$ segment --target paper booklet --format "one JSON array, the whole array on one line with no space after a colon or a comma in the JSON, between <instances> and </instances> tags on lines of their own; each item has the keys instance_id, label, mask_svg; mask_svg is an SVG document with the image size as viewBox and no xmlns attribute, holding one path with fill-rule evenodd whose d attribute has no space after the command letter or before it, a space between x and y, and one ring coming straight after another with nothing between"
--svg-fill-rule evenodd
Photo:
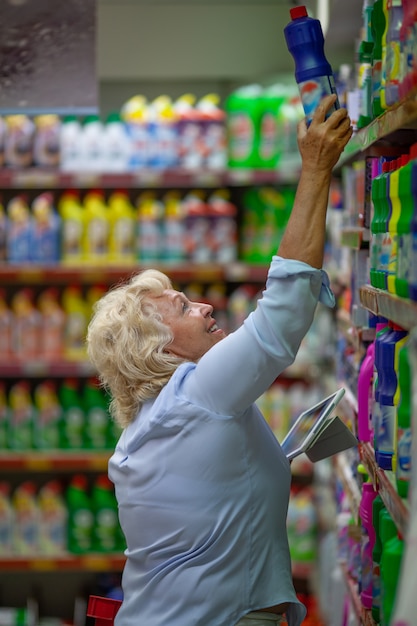
<instances>
[{"instance_id":1,"label":"paper booklet","mask_svg":"<svg viewBox=\"0 0 417 626\"><path fill-rule=\"evenodd\" d=\"M312 407L300 414L281 444L281 445L289 461L304 452L313 463L355 446L358 444L358 440L340 418L331 414L345 393L345 389L340 389Z\"/></svg>"}]
</instances>

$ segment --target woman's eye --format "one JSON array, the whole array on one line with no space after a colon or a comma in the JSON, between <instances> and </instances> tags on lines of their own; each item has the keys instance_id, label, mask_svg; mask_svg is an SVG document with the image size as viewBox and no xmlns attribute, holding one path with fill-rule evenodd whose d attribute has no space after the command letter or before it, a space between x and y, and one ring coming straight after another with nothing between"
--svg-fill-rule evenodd
<instances>
[{"instance_id":1,"label":"woman's eye","mask_svg":"<svg viewBox=\"0 0 417 626\"><path fill-rule=\"evenodd\" d=\"M183 304L182 311L183 309L183 313L184 313L188 310L189 306L187 302L184 302Z\"/></svg>"}]
</instances>

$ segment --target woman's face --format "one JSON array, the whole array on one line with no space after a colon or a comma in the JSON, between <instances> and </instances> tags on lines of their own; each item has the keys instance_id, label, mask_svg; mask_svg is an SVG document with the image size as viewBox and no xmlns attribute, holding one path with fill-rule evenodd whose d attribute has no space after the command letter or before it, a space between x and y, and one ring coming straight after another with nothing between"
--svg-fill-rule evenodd
<instances>
[{"instance_id":1,"label":"woman's face","mask_svg":"<svg viewBox=\"0 0 417 626\"><path fill-rule=\"evenodd\" d=\"M160 297L151 298L155 304L164 324L170 328L174 338L172 342L167 348L167 352L184 359L196 362L215 344L225 337L226 333L217 327L215 320L212 316L213 309L212 305L189 301L183 293L167 288Z\"/></svg>"}]
</instances>

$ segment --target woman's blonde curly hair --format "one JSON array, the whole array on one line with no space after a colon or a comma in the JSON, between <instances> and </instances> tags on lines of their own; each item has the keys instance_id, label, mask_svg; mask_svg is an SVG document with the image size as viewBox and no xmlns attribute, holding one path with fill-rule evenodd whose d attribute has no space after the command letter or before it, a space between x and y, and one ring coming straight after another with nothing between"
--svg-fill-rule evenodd
<instances>
[{"instance_id":1,"label":"woman's blonde curly hair","mask_svg":"<svg viewBox=\"0 0 417 626\"><path fill-rule=\"evenodd\" d=\"M97 370L101 384L109 391L111 396L110 411L112 416L121 427L125 427L132 422L143 402L155 397L168 381L178 366L183 360L164 351L173 339L172 332L162 321L151 298L161 295L165 289L172 289L172 284L166 275L156 270L146 270L134 276L126 283L112 289L96 302L87 333L87 349L89 358Z\"/></svg>"}]
</instances>

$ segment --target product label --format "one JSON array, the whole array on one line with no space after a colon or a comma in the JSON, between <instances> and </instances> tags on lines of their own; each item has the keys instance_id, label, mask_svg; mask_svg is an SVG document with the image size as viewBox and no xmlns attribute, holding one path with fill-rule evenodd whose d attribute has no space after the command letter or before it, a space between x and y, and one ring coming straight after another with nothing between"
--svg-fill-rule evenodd
<instances>
[{"instance_id":1,"label":"product label","mask_svg":"<svg viewBox=\"0 0 417 626\"><path fill-rule=\"evenodd\" d=\"M393 453L394 451L394 429L396 417L396 411L394 406L380 404L381 411L378 432L377 436L378 438L378 452Z\"/></svg>"},{"instance_id":2,"label":"product label","mask_svg":"<svg viewBox=\"0 0 417 626\"><path fill-rule=\"evenodd\" d=\"M228 129L229 131L229 143L230 159L231 161L244 162L251 154L253 150L255 133L253 123L250 117L244 113L235 113L230 116Z\"/></svg>"},{"instance_id":3,"label":"product label","mask_svg":"<svg viewBox=\"0 0 417 626\"><path fill-rule=\"evenodd\" d=\"M400 428L399 426L398 431L397 462L396 473L398 479L405 481L410 480L411 462L411 436L412 438L411 428Z\"/></svg>"},{"instance_id":4,"label":"product label","mask_svg":"<svg viewBox=\"0 0 417 626\"><path fill-rule=\"evenodd\" d=\"M270 112L266 112L261 121L260 136L259 153L262 161L268 161L277 155L277 117Z\"/></svg>"},{"instance_id":5,"label":"product label","mask_svg":"<svg viewBox=\"0 0 417 626\"><path fill-rule=\"evenodd\" d=\"M411 266L412 242L411 233L401 235L398 239L397 260L397 277L402 280L408 281L410 276Z\"/></svg>"},{"instance_id":6,"label":"product label","mask_svg":"<svg viewBox=\"0 0 417 626\"><path fill-rule=\"evenodd\" d=\"M322 99L328 95L336 93L335 85L333 76L329 76L322 76L299 83L299 87L300 95L304 110L307 119L307 123L311 123L314 112ZM328 116L339 107L334 105L328 113Z\"/></svg>"}]
</instances>

